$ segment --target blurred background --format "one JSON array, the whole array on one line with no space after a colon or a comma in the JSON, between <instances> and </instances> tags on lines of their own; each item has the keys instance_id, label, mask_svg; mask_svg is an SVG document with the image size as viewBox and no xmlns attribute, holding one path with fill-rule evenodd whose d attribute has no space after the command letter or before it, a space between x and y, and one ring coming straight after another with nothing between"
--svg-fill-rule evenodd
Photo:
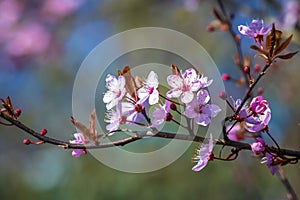
<instances>
[{"instance_id":1,"label":"blurred background","mask_svg":"<svg viewBox=\"0 0 300 200\"><path fill-rule=\"evenodd\" d=\"M207 27L214 19L211 9L217 5L216 1L204 0L151 0L147 1L133 0L120 1L114 0L0 0L0 97L10 96L15 107L22 109L21 121L36 130L47 128L49 135L65 140L71 140L75 129L69 120L72 113L72 89L74 79L82 61L95 46L105 39L122 31L134 28L150 26L170 28L188 35L200 43L209 53L219 68L221 73L228 73L233 77L240 78L231 58L235 52L234 44L228 33L218 31L208 32ZM235 162L210 162L206 168L197 173L193 172L191 159L196 143L184 155L170 166L155 172L143 174L127 174L108 168L89 155L73 158L70 150L64 150L51 145L25 146L21 141L29 136L15 128L0 126L0 199L173 199L286 199L284 188L276 176L272 176L267 167L251 156L251 152L243 152ZM299 81L300 67L300 59L298 55L290 60L277 62L260 84L264 89L264 97L269 100L273 118L270 123L270 131L283 148L299 149L300 141L300 111L299 107L300 95ZM298 0L264 0L246 1L224 0L225 7L234 15L234 26L250 23L252 19L262 18L268 24L275 22L277 27L284 31L285 35L294 34L293 43L288 50L299 50L299 24L300 6ZM300 164L282 167L300 197ZM263 62L248 48L253 43L252 39L242 38L242 47L252 58L252 65ZM224 83L228 94L240 98L244 91L233 82ZM102 103L101 99L97 102Z\"/></svg>"}]
</instances>

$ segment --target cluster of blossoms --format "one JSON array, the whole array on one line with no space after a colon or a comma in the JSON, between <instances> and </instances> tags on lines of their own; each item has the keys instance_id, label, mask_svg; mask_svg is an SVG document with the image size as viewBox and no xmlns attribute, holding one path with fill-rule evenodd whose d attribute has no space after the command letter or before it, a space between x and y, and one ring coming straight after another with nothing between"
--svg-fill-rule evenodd
<instances>
[{"instance_id":1,"label":"cluster of blossoms","mask_svg":"<svg viewBox=\"0 0 300 200\"><path fill-rule=\"evenodd\" d=\"M207 126L210 122L211 117L215 117L221 109L216 105L209 104L210 97L208 92L205 88L209 86L212 82L212 80L208 81L207 77L199 76L194 69L190 68L184 72L180 72L168 76L167 79L168 84L173 88L167 92L165 96L161 94L158 89L159 85L158 76L154 71L151 71L146 79L142 82L141 87L137 88L131 76L121 75L119 77L115 77L109 74L106 79L106 86L108 90L104 95L103 100L108 111L106 122L110 123L106 127L108 131L112 132L118 129L121 124L135 124L140 125L146 122L145 126L151 127L155 127L165 122L173 121L171 110L177 110L176 105L183 105L185 109L183 115L189 118L194 119L197 124ZM158 104L158 108L155 109L153 113L154 119L151 120L146 109L148 105L150 106ZM161 105L160 97L165 98L165 103ZM179 102L172 101L176 98ZM115 110L111 109L115 107Z\"/></svg>"},{"instance_id":2,"label":"cluster of blossoms","mask_svg":"<svg viewBox=\"0 0 300 200\"><path fill-rule=\"evenodd\" d=\"M262 163L266 163L270 170L273 175L276 171L277 167L271 164L276 160L276 156L268 152L267 151L267 146L262 138L258 137L261 132L268 131L268 124L271 118L271 111L266 100L261 96L257 96L252 99L249 107L244 103L242 104L242 99L238 99L235 101L232 97L233 105L232 107L234 112L239 112L232 118L238 122L232 125L228 125L226 128L227 137L231 140L236 141L242 141L240 140L255 138L255 141L251 144L251 148L254 153L262 157ZM263 43L264 37L267 33L271 31L272 25L264 27L263 20L252 20L251 24L247 26L242 25L238 26L238 29L241 34L247 37L252 38L259 44L261 49L263 49ZM212 151L213 142L211 137L208 143L201 146L197 151L195 158L198 162L196 166L192 168L194 171L198 171L204 168L208 161L214 159ZM222 80L229 80L230 76L226 74L222 74ZM245 73L249 73L249 66L247 70L244 69Z\"/></svg>"},{"instance_id":3,"label":"cluster of blossoms","mask_svg":"<svg viewBox=\"0 0 300 200\"><path fill-rule=\"evenodd\" d=\"M271 118L271 111L266 100L264 100L262 96L258 96L253 98L248 108L245 104L241 107L239 112L235 119L238 123L234 125L228 125L226 129L229 139L235 141L240 141L246 139L247 133L253 134L249 138L255 137L255 135L268 129L268 124ZM261 137L256 137L255 141L251 144L251 148L254 153L262 157L262 163L266 162L272 174L276 173L276 166L270 164L277 158L270 153L266 151L267 146L264 141ZM212 152L213 143L212 140L212 136L211 136L208 144L205 144L198 149L195 158L198 162L196 166L192 168L194 171L198 171L204 168L209 160L213 160L214 156ZM234 111L238 110L241 105L241 99L236 100L232 99Z\"/></svg>"},{"instance_id":4,"label":"cluster of blossoms","mask_svg":"<svg viewBox=\"0 0 300 200\"><path fill-rule=\"evenodd\" d=\"M177 70L167 77L167 81L171 89L165 94L160 94L159 87L158 75L152 70L144 81L133 81L142 79L135 79L131 76L129 67L125 67L123 72L120 72L118 77L108 74L106 78L106 87L108 91L104 94L103 99L107 109L105 121L108 123L106 127L109 136L115 132L124 124L148 127L150 129L155 128L165 122L178 122L173 119L172 111L179 113L199 125L206 126L210 124L211 118L216 116L221 110L218 105L210 104L210 97L207 88L212 84L212 80L208 80L208 78L202 75L197 74L195 70L191 68L184 71L185 72ZM78 133L77 132L76 139L71 143L82 144L87 143L82 134L79 138ZM149 113L148 108L155 105L155 110L151 113ZM77 151L72 155L77 156L84 152L81 150ZM179 111L177 106L182 106L184 110L181 114ZM212 137L211 140L211 147L208 149L212 149ZM200 156L198 161L201 162ZM154 116L151 118L148 116Z\"/></svg>"},{"instance_id":5,"label":"cluster of blossoms","mask_svg":"<svg viewBox=\"0 0 300 200\"><path fill-rule=\"evenodd\" d=\"M250 106L244 105L240 108L238 115L234 118L239 122L234 125L228 125L226 129L228 134L228 138L234 141L239 141L250 138L256 137L256 140L251 144L251 148L254 153L262 157L263 163L267 162L267 164L272 174L274 174L276 170L276 166L272 166L271 164L276 158L271 154L266 151L267 146L264 141L261 137L257 137L261 132L268 131L268 124L271 118L271 111L266 100L261 96L254 97L250 103ZM233 100L235 110L238 110L241 104L241 100L239 99L235 101ZM249 135L246 134L249 133Z\"/></svg>"}]
</instances>

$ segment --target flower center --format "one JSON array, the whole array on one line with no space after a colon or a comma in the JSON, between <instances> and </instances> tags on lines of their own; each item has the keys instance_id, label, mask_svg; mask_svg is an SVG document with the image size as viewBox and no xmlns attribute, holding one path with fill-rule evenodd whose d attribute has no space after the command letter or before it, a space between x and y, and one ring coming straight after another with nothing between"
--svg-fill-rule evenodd
<instances>
[{"instance_id":1,"label":"flower center","mask_svg":"<svg viewBox=\"0 0 300 200\"><path fill-rule=\"evenodd\" d=\"M154 90L154 88L152 87L148 89L149 94L152 94Z\"/></svg>"},{"instance_id":2,"label":"flower center","mask_svg":"<svg viewBox=\"0 0 300 200\"><path fill-rule=\"evenodd\" d=\"M138 113L142 111L143 110L143 106L140 104L138 104L134 106L134 111L138 112Z\"/></svg>"}]
</instances>

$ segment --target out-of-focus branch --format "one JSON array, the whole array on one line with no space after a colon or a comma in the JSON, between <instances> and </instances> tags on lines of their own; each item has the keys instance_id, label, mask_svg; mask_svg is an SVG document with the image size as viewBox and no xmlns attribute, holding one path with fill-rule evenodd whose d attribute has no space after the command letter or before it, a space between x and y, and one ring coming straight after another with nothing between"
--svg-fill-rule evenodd
<instances>
[{"instance_id":1,"label":"out-of-focus branch","mask_svg":"<svg viewBox=\"0 0 300 200\"><path fill-rule=\"evenodd\" d=\"M236 48L238 60L236 61L235 62L243 77L246 82L247 87L249 84L249 80L246 73L244 71L244 59L243 52L241 46L241 41L240 39L234 30L233 26L232 25L232 21L231 17L227 12L222 0L217 0L219 6L221 10L223 16L222 17L222 23L226 24L228 28L228 31L234 42Z\"/></svg>"},{"instance_id":2,"label":"out-of-focus branch","mask_svg":"<svg viewBox=\"0 0 300 200\"><path fill-rule=\"evenodd\" d=\"M288 180L285 175L283 169L279 166L277 171L277 175L282 183L285 187L287 191L287 198L290 200L298 200L298 198L293 188Z\"/></svg>"}]
</instances>

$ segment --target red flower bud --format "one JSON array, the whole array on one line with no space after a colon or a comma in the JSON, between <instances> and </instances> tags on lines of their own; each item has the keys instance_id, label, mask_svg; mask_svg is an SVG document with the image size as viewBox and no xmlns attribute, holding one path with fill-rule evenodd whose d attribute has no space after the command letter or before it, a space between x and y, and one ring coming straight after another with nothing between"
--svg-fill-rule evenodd
<instances>
[{"instance_id":1,"label":"red flower bud","mask_svg":"<svg viewBox=\"0 0 300 200\"><path fill-rule=\"evenodd\" d=\"M224 73L223 75L222 73L222 78L225 82L225 80L230 80L231 78L228 74Z\"/></svg>"},{"instance_id":2,"label":"red flower bud","mask_svg":"<svg viewBox=\"0 0 300 200\"><path fill-rule=\"evenodd\" d=\"M44 136L45 134L46 136L47 130L46 129L42 129L40 132L40 135Z\"/></svg>"},{"instance_id":3,"label":"red flower bud","mask_svg":"<svg viewBox=\"0 0 300 200\"><path fill-rule=\"evenodd\" d=\"M172 113L167 113L165 120L168 122L172 120L173 118L174 117L170 114Z\"/></svg>"},{"instance_id":4,"label":"red flower bud","mask_svg":"<svg viewBox=\"0 0 300 200\"><path fill-rule=\"evenodd\" d=\"M27 145L31 144L31 141L28 139L24 139L23 142L23 144Z\"/></svg>"},{"instance_id":5,"label":"red flower bud","mask_svg":"<svg viewBox=\"0 0 300 200\"><path fill-rule=\"evenodd\" d=\"M176 105L173 103L172 104L171 102L170 109L176 111L177 109Z\"/></svg>"}]
</instances>

